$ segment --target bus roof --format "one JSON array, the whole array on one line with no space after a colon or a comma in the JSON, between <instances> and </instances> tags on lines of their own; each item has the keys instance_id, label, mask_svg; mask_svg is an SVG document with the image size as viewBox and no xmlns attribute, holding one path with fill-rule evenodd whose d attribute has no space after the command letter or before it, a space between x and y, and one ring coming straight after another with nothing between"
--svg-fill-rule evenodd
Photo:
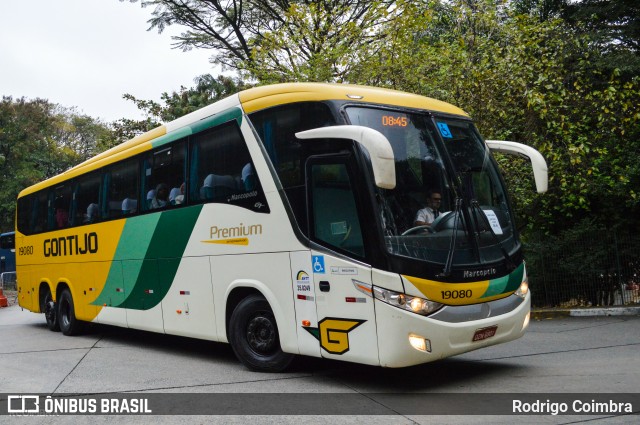
<instances>
[{"instance_id":1,"label":"bus roof","mask_svg":"<svg viewBox=\"0 0 640 425\"><path fill-rule=\"evenodd\" d=\"M245 112L249 113L277 105L291 103L307 101L342 100L399 106L433 111L459 115L468 116L463 110L448 103L419 95L388 89L365 86L344 84L314 83L285 83L252 88L239 93L239 97Z\"/></svg>"},{"instance_id":2,"label":"bus roof","mask_svg":"<svg viewBox=\"0 0 640 425\"><path fill-rule=\"evenodd\" d=\"M241 106L245 113L249 113L284 104L309 101L344 100L356 103L380 104L426 110L456 115L469 116L463 110L448 103L419 95L388 89L356 85L321 83L283 83L252 88L233 95L149 131L99 154L68 170L47 180L38 183L20 192L19 197L26 195L119 160L152 149L154 141L161 137L188 127L231 108ZM181 137L188 134L180 132Z\"/></svg>"}]
</instances>

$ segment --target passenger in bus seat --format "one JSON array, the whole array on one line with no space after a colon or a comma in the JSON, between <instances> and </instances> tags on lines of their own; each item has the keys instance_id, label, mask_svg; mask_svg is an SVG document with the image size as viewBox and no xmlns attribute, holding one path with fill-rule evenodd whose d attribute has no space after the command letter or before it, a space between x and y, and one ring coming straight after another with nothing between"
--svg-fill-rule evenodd
<instances>
[{"instance_id":1,"label":"passenger in bus seat","mask_svg":"<svg viewBox=\"0 0 640 425\"><path fill-rule=\"evenodd\" d=\"M245 192L253 191L255 187L255 174L251 163L247 163L242 170L241 177L243 184L243 188Z\"/></svg>"},{"instance_id":2,"label":"passenger in bus seat","mask_svg":"<svg viewBox=\"0 0 640 425\"><path fill-rule=\"evenodd\" d=\"M154 189L152 189L148 191L146 197L146 203L147 209L151 209L152 202L156 194L156 190Z\"/></svg>"},{"instance_id":3,"label":"passenger in bus seat","mask_svg":"<svg viewBox=\"0 0 640 425\"><path fill-rule=\"evenodd\" d=\"M69 223L68 219L69 217L67 209L64 208L64 201L62 197L57 197L54 202L55 208L55 219L57 228L61 228L68 227Z\"/></svg>"},{"instance_id":4,"label":"passenger in bus seat","mask_svg":"<svg viewBox=\"0 0 640 425\"><path fill-rule=\"evenodd\" d=\"M167 185L163 183L159 183L155 191L155 195L151 201L151 209L157 209L164 208L169 205L169 200L168 198L169 194L169 190Z\"/></svg>"},{"instance_id":5,"label":"passenger in bus seat","mask_svg":"<svg viewBox=\"0 0 640 425\"><path fill-rule=\"evenodd\" d=\"M176 205L176 198L180 193L180 188L176 187L172 188L169 194L169 203L172 205Z\"/></svg>"},{"instance_id":6,"label":"passenger in bus seat","mask_svg":"<svg viewBox=\"0 0 640 425\"><path fill-rule=\"evenodd\" d=\"M92 223L96 222L98 218L99 210L98 204L94 203L90 203L87 208L86 216L85 217L83 222L86 223Z\"/></svg>"},{"instance_id":7,"label":"passenger in bus seat","mask_svg":"<svg viewBox=\"0 0 640 425\"><path fill-rule=\"evenodd\" d=\"M226 196L237 192L237 189L235 181L231 175L222 175L210 174L205 178L201 192L201 197L204 199L209 200Z\"/></svg>"},{"instance_id":8,"label":"passenger in bus seat","mask_svg":"<svg viewBox=\"0 0 640 425\"><path fill-rule=\"evenodd\" d=\"M186 185L183 181L179 189L179 195L178 193L174 200L176 206L184 203L184 197Z\"/></svg>"},{"instance_id":9,"label":"passenger in bus seat","mask_svg":"<svg viewBox=\"0 0 640 425\"><path fill-rule=\"evenodd\" d=\"M137 210L137 200L128 197L123 200L122 205L122 211L123 215L134 214Z\"/></svg>"}]
</instances>

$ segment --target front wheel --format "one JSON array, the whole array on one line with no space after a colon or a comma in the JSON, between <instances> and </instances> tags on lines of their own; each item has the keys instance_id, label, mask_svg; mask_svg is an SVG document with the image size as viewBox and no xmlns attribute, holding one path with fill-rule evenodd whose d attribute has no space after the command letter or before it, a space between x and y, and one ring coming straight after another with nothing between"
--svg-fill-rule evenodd
<instances>
[{"instance_id":1,"label":"front wheel","mask_svg":"<svg viewBox=\"0 0 640 425\"><path fill-rule=\"evenodd\" d=\"M60 295L58 303L58 317L60 329L64 335L69 336L77 335L81 330L82 326L82 322L77 319L75 315L75 310L72 295L68 289L64 289Z\"/></svg>"},{"instance_id":2,"label":"front wheel","mask_svg":"<svg viewBox=\"0 0 640 425\"><path fill-rule=\"evenodd\" d=\"M293 360L294 355L283 352L280 346L279 336L275 318L268 302L261 296L253 294L242 300L235 308L230 319L229 334L229 340L235 354L244 365L253 370L268 372L279 372L285 370Z\"/></svg>"}]
</instances>

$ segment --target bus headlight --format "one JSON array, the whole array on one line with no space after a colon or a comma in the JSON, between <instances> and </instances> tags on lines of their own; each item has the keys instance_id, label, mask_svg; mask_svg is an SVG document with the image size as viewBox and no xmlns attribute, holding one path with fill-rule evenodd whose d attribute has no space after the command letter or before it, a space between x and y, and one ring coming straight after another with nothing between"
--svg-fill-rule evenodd
<instances>
[{"instance_id":1,"label":"bus headlight","mask_svg":"<svg viewBox=\"0 0 640 425\"><path fill-rule=\"evenodd\" d=\"M373 293L375 298L381 301L401 309L425 316L433 313L443 307L443 304L417 297L413 297L402 293L376 287L373 287Z\"/></svg>"},{"instance_id":2,"label":"bus headlight","mask_svg":"<svg viewBox=\"0 0 640 425\"><path fill-rule=\"evenodd\" d=\"M515 294L524 299L529 291L528 284L528 279L529 278L525 277L522 282L520 286L516 291Z\"/></svg>"}]
</instances>

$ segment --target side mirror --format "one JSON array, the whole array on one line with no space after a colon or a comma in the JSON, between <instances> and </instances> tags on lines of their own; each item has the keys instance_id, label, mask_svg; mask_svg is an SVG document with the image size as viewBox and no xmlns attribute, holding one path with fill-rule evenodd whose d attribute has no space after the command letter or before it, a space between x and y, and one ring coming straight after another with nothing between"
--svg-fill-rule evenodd
<instances>
[{"instance_id":1,"label":"side mirror","mask_svg":"<svg viewBox=\"0 0 640 425\"><path fill-rule=\"evenodd\" d=\"M390 143L384 135L376 130L367 127L352 125L342 125L338 126L324 127L296 133L297 138L303 140L323 139L327 138L332 139L347 139L354 140L365 148L369 154L372 165L375 183L379 187L385 189L392 189L396 186L395 163L393 151Z\"/></svg>"},{"instance_id":2,"label":"side mirror","mask_svg":"<svg viewBox=\"0 0 640 425\"><path fill-rule=\"evenodd\" d=\"M486 140L486 142L490 150L513 155L517 155L528 159L531 163L533 170L536 187L538 193L543 193L547 191L548 187L548 169L546 161L540 152L529 146L519 143L508 141Z\"/></svg>"}]
</instances>

